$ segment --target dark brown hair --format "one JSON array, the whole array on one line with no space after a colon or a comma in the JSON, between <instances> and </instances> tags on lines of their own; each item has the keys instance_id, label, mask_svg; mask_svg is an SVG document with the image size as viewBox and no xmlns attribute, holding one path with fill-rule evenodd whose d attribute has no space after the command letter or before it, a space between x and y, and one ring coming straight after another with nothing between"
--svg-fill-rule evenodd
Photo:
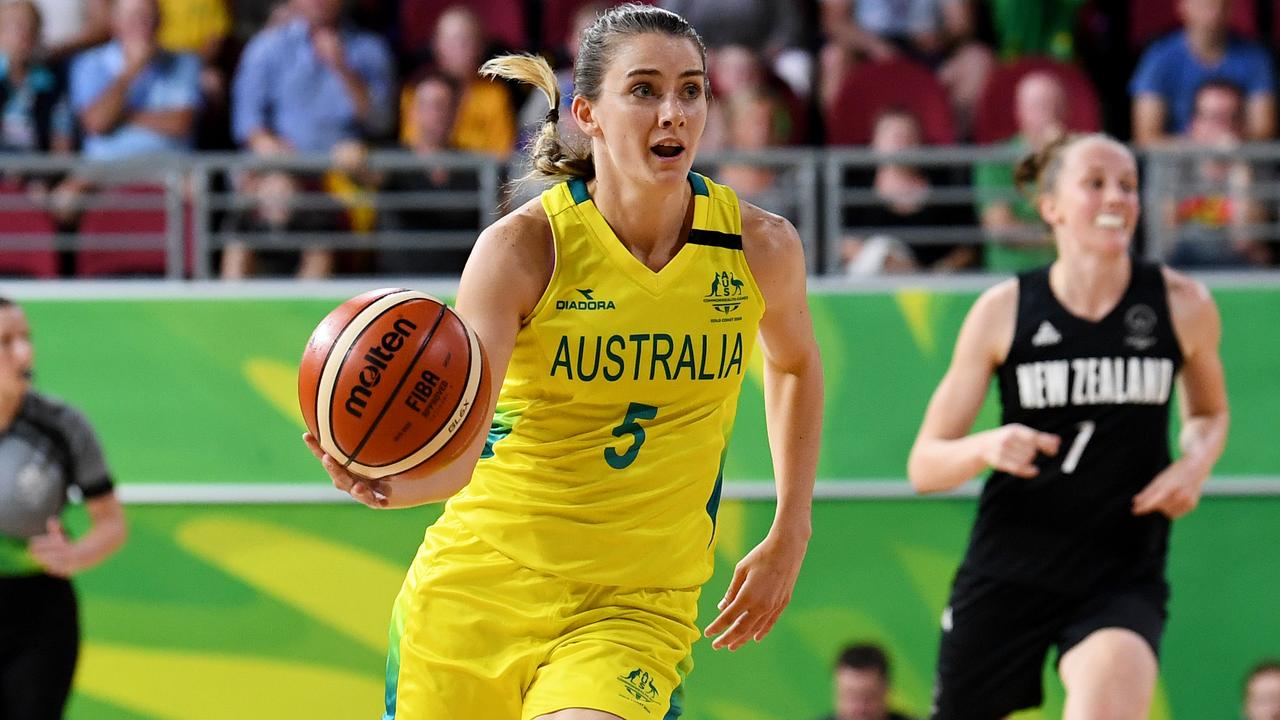
<instances>
[{"instance_id":1,"label":"dark brown hair","mask_svg":"<svg viewBox=\"0 0 1280 720\"><path fill-rule=\"evenodd\" d=\"M637 35L655 33L691 40L699 50L704 71L706 67L706 51L704 43L694 28L678 14L649 5L629 3L604 11L582 35L574 69L574 94L593 101L598 99L609 58L615 56L614 45L621 39ZM533 168L530 175L559 180L575 177L590 179L596 174L590 150L570 147L560 138L557 128L560 100L559 88L553 71L543 58L526 54L503 56L489 60L479 69L482 75L527 83L542 91L548 101L549 109L536 138L530 143L529 150Z\"/></svg>"}]
</instances>

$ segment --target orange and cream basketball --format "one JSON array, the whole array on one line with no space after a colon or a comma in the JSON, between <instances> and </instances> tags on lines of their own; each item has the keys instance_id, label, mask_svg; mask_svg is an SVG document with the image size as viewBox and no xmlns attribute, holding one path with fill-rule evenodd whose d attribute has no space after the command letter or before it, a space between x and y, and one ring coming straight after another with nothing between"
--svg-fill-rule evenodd
<instances>
[{"instance_id":1,"label":"orange and cream basketball","mask_svg":"<svg viewBox=\"0 0 1280 720\"><path fill-rule=\"evenodd\" d=\"M452 309L427 293L401 289L380 289L364 293L343 303L324 318L314 331L304 351L299 372L299 400L306 425L323 450L352 473L367 478L380 478L413 470L414 475L426 475L454 461L488 423L484 416L490 391L489 370L478 337Z\"/></svg>"}]
</instances>

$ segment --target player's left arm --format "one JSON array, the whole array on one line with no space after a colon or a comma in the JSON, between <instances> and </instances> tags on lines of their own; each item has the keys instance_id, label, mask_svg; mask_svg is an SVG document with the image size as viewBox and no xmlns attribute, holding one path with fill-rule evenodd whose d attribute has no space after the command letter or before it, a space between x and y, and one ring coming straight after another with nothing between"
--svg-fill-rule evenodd
<instances>
[{"instance_id":1,"label":"player's left arm","mask_svg":"<svg viewBox=\"0 0 1280 720\"><path fill-rule=\"evenodd\" d=\"M29 552L50 575L66 577L99 564L120 549L126 540L127 526L124 511L112 488L108 466L100 442L88 421L79 411L67 409L63 421L71 452L75 459L71 481L84 495L90 527L81 537L72 539L66 532L56 516L46 518L46 532L27 541Z\"/></svg>"},{"instance_id":2,"label":"player's left arm","mask_svg":"<svg viewBox=\"0 0 1280 720\"><path fill-rule=\"evenodd\" d=\"M1229 423L1229 414L1223 369L1220 353L1221 321L1217 306L1203 284L1177 272L1165 269L1165 275L1173 324L1182 349L1184 360L1179 386L1182 427L1180 438L1181 456L1155 478L1133 500L1133 512L1137 515L1160 511L1170 518L1180 517L1195 508L1214 465L1224 451Z\"/></svg>"},{"instance_id":3,"label":"player's left arm","mask_svg":"<svg viewBox=\"0 0 1280 720\"><path fill-rule=\"evenodd\" d=\"M735 650L751 639L760 641L771 629L790 600L811 533L811 508L821 432L823 405L823 369L807 303L806 270L801 240L791 222L743 203L743 242L749 267L764 297L765 310L759 326L759 343L763 354L766 421L777 490L777 505L774 522L766 538L737 564L729 588L719 606L721 614L706 627L706 636L717 636L712 647Z\"/></svg>"},{"instance_id":4,"label":"player's left arm","mask_svg":"<svg viewBox=\"0 0 1280 720\"><path fill-rule=\"evenodd\" d=\"M124 510L113 492L109 492L85 500L85 505L91 524L89 530L79 538L73 539L68 535L57 517L50 517L46 522L46 533L32 538L28 541L29 552L49 574L65 578L98 565L119 550L125 542L127 531Z\"/></svg>"}]
</instances>

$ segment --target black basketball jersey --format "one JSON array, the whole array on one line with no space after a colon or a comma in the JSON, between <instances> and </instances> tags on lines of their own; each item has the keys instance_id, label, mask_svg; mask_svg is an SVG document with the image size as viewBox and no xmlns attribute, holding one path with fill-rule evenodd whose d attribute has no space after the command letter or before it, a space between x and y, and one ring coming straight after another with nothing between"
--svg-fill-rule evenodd
<instances>
[{"instance_id":1,"label":"black basketball jersey","mask_svg":"<svg viewBox=\"0 0 1280 720\"><path fill-rule=\"evenodd\" d=\"M1002 410L1002 424L1019 423L1062 438L1057 456L1037 458L1038 476L1028 479L993 471L985 485L963 567L971 571L1063 591L1086 591L1097 584L1134 576L1162 578L1169 534L1169 520L1159 513L1136 517L1131 512L1132 498L1169 464L1169 403L1183 357L1170 319L1165 282L1159 266L1134 260L1129 285L1116 306L1097 323L1077 317L1063 307L1050 289L1048 267L1020 274L1016 326L1010 350L997 372Z\"/></svg>"}]
</instances>

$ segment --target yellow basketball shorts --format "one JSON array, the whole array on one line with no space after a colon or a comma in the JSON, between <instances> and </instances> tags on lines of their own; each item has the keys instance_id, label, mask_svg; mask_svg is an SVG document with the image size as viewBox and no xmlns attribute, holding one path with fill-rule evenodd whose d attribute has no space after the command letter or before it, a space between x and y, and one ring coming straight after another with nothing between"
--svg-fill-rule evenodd
<instances>
[{"instance_id":1,"label":"yellow basketball shorts","mask_svg":"<svg viewBox=\"0 0 1280 720\"><path fill-rule=\"evenodd\" d=\"M391 620L384 720L528 720L566 708L587 708L608 712L628 720L670 720L681 716L682 682L692 667L691 647L699 634L695 623L699 590L627 588L581 583L527 568L492 549L447 513L428 530L396 600Z\"/></svg>"}]
</instances>

